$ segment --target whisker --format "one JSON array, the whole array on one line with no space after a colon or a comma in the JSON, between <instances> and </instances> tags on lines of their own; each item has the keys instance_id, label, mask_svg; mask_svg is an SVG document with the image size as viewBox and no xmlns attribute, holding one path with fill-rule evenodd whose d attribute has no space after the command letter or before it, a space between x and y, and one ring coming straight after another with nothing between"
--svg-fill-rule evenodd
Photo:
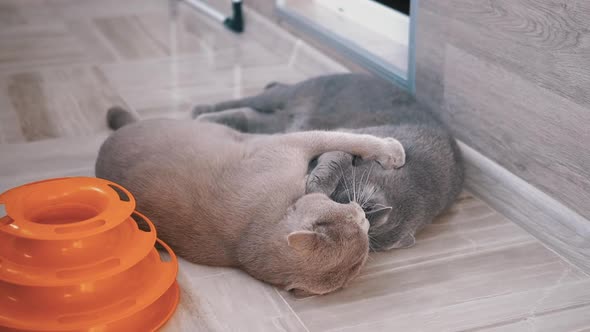
<instances>
[{"instance_id":1,"label":"whisker","mask_svg":"<svg viewBox=\"0 0 590 332\"><path fill-rule=\"evenodd\" d=\"M366 206L367 202L367 198L369 197L369 192L373 189L366 189L367 194L365 196L361 204L362 207L364 208Z\"/></svg>"},{"instance_id":2,"label":"whisker","mask_svg":"<svg viewBox=\"0 0 590 332\"><path fill-rule=\"evenodd\" d=\"M360 185L359 186L359 202L363 200L364 196L366 195L366 191L364 186ZM364 172L363 170L363 173L359 182L361 184L363 183L363 179L367 172L366 168Z\"/></svg>"},{"instance_id":3,"label":"whisker","mask_svg":"<svg viewBox=\"0 0 590 332\"><path fill-rule=\"evenodd\" d=\"M366 204L366 198L368 197L370 189L369 189L367 185L366 185L364 186L363 187L363 194L361 198L359 199L361 206L365 206Z\"/></svg>"},{"instance_id":4,"label":"whisker","mask_svg":"<svg viewBox=\"0 0 590 332\"><path fill-rule=\"evenodd\" d=\"M370 176L374 165L376 163L372 162L370 167L369 170L366 180L365 187L368 187L369 181ZM363 201L363 205L365 205L369 200L369 198L367 198Z\"/></svg>"},{"instance_id":5,"label":"whisker","mask_svg":"<svg viewBox=\"0 0 590 332\"><path fill-rule=\"evenodd\" d=\"M372 162L368 172L368 176L367 176L365 185L368 185L368 181L370 177L372 170L374 166L375 162Z\"/></svg>"},{"instance_id":6,"label":"whisker","mask_svg":"<svg viewBox=\"0 0 590 332\"><path fill-rule=\"evenodd\" d=\"M342 177L343 182L346 189L347 194L349 201L351 201L350 192L349 188L348 187L342 166L339 163L338 165L341 171Z\"/></svg>"},{"instance_id":7,"label":"whisker","mask_svg":"<svg viewBox=\"0 0 590 332\"><path fill-rule=\"evenodd\" d=\"M374 189L370 195L369 196L367 200L367 201L371 199L373 195L377 192L378 188L374 187Z\"/></svg>"},{"instance_id":8,"label":"whisker","mask_svg":"<svg viewBox=\"0 0 590 332\"><path fill-rule=\"evenodd\" d=\"M377 207L383 207L384 208L388 206L378 203L373 204Z\"/></svg>"},{"instance_id":9,"label":"whisker","mask_svg":"<svg viewBox=\"0 0 590 332\"><path fill-rule=\"evenodd\" d=\"M374 248L371 243L373 242L377 243L378 241L373 237L369 234L367 234L369 238L370 242L369 240L369 247L370 251L374 251Z\"/></svg>"},{"instance_id":10,"label":"whisker","mask_svg":"<svg viewBox=\"0 0 590 332\"><path fill-rule=\"evenodd\" d=\"M363 204L364 205L366 205L375 193L377 190L377 188L375 187L373 187L373 191L372 189L371 193Z\"/></svg>"},{"instance_id":11,"label":"whisker","mask_svg":"<svg viewBox=\"0 0 590 332\"><path fill-rule=\"evenodd\" d=\"M348 188L346 188L346 182L345 180L341 180L340 182L344 182L345 186L345 191L349 200L350 202L351 200L350 192Z\"/></svg>"},{"instance_id":12,"label":"whisker","mask_svg":"<svg viewBox=\"0 0 590 332\"><path fill-rule=\"evenodd\" d=\"M352 178L353 195L354 202L357 202L356 191L356 187L355 172L355 168L357 167L352 166L352 172L353 180Z\"/></svg>"}]
</instances>

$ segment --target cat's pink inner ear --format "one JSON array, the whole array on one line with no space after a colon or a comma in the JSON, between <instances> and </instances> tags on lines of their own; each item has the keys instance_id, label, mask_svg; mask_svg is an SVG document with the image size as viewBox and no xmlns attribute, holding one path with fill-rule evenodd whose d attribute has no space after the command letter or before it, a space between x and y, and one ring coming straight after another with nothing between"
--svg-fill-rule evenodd
<instances>
[{"instance_id":1,"label":"cat's pink inner ear","mask_svg":"<svg viewBox=\"0 0 590 332\"><path fill-rule=\"evenodd\" d=\"M297 231L289 234L287 239L289 246L295 249L300 250L311 250L315 246L315 242L317 239L317 233L312 231Z\"/></svg>"},{"instance_id":2,"label":"cat's pink inner ear","mask_svg":"<svg viewBox=\"0 0 590 332\"><path fill-rule=\"evenodd\" d=\"M367 212L366 213L366 217L371 220L373 226L374 225L380 225L387 221L392 210L392 207L381 207L383 208L379 208L371 210Z\"/></svg>"}]
</instances>

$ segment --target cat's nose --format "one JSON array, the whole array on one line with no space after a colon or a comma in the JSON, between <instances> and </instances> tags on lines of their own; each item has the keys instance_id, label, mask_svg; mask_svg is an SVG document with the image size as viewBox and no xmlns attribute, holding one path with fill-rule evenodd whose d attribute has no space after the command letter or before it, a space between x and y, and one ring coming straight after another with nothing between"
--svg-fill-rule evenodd
<instances>
[{"instance_id":1,"label":"cat's nose","mask_svg":"<svg viewBox=\"0 0 590 332\"><path fill-rule=\"evenodd\" d=\"M357 213L357 214L360 218L362 215L363 219L365 217L365 213L361 206L358 203L354 202L349 203L352 205Z\"/></svg>"},{"instance_id":2,"label":"cat's nose","mask_svg":"<svg viewBox=\"0 0 590 332\"><path fill-rule=\"evenodd\" d=\"M352 205L355 210L356 213L355 218L356 221L363 230L364 232L368 232L370 224L369 223L368 219L367 219L364 211L361 206L358 203L354 202L349 203Z\"/></svg>"},{"instance_id":3,"label":"cat's nose","mask_svg":"<svg viewBox=\"0 0 590 332\"><path fill-rule=\"evenodd\" d=\"M361 227L365 233L368 233L370 226L370 224L367 218L363 218L361 225Z\"/></svg>"}]
</instances>

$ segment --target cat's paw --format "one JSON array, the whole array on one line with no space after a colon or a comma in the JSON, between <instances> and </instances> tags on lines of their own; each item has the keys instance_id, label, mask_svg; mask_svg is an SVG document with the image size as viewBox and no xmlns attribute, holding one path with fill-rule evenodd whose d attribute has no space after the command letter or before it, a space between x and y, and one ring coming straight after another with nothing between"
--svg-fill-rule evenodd
<instances>
[{"instance_id":1,"label":"cat's paw","mask_svg":"<svg viewBox=\"0 0 590 332\"><path fill-rule=\"evenodd\" d=\"M383 144L382 149L375 159L384 169L390 169L399 168L405 165L405 151L401 143L397 140L391 137L383 138Z\"/></svg>"},{"instance_id":2,"label":"cat's paw","mask_svg":"<svg viewBox=\"0 0 590 332\"><path fill-rule=\"evenodd\" d=\"M309 174L305 176L305 180L306 188L305 193L307 194L311 193L320 192L319 185L318 180L317 182L317 177L312 174Z\"/></svg>"},{"instance_id":3,"label":"cat's paw","mask_svg":"<svg viewBox=\"0 0 590 332\"><path fill-rule=\"evenodd\" d=\"M325 179L321 179L318 175L314 174L310 174L305 177L306 187L305 194L316 193L323 193L329 195L333 193L334 189L334 185Z\"/></svg>"},{"instance_id":4,"label":"cat's paw","mask_svg":"<svg viewBox=\"0 0 590 332\"><path fill-rule=\"evenodd\" d=\"M201 115L194 116L193 119L198 122L214 122L213 119L214 121L212 114L199 114Z\"/></svg>"},{"instance_id":5,"label":"cat's paw","mask_svg":"<svg viewBox=\"0 0 590 332\"><path fill-rule=\"evenodd\" d=\"M198 105L194 107L192 111L192 118L195 119L201 115L204 114L209 113L214 111L213 105Z\"/></svg>"}]
</instances>

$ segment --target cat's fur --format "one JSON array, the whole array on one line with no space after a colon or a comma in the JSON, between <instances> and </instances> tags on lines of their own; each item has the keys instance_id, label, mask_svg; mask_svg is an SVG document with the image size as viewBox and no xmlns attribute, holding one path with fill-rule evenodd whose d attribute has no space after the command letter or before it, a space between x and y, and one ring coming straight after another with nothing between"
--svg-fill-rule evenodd
<instances>
[{"instance_id":1,"label":"cat's fur","mask_svg":"<svg viewBox=\"0 0 590 332\"><path fill-rule=\"evenodd\" d=\"M315 131L272 135L245 134L218 124L165 119L137 121L137 117L120 108L112 108L107 115L111 128L124 127L113 133L101 146L96 164L96 176L116 182L130 190L136 198L139 211L147 215L156 225L158 236L168 243L176 253L192 262L211 265L239 267L258 279L304 294L324 294L342 287L358 273L368 254L368 222L361 207L355 203L340 204L321 193L305 194L308 163L316 156L330 151L341 150L378 162L389 172L405 163L404 149L396 139L357 134Z\"/></svg>"},{"instance_id":2,"label":"cat's fur","mask_svg":"<svg viewBox=\"0 0 590 332\"><path fill-rule=\"evenodd\" d=\"M382 250L412 246L415 242L415 234L451 204L462 190L464 175L463 164L459 148L447 128L425 108L417 104L411 95L394 85L365 74L337 74L310 79L294 85L272 83L259 95L212 105L202 105L195 107L193 114L198 120L222 123L246 132L261 132L268 133L323 129L335 129L386 137L391 136L401 141L407 152L407 165L398 172L383 172L369 164L352 167L350 155L336 152L323 154L309 176L308 191L326 193L339 202L348 202L356 199L362 204L371 224L370 233L372 250Z\"/></svg>"}]
</instances>

